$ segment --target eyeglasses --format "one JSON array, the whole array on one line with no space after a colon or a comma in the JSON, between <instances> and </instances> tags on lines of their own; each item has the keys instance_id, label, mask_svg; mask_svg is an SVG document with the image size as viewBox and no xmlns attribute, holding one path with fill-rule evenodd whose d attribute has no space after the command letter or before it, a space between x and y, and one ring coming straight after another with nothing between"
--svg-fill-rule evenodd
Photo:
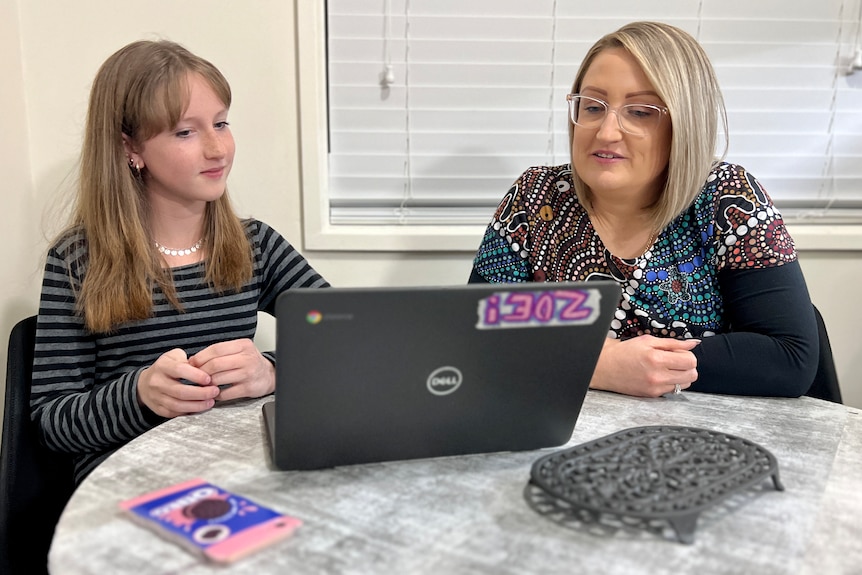
<instances>
[{"instance_id":1,"label":"eyeglasses","mask_svg":"<svg viewBox=\"0 0 862 575\"><path fill-rule=\"evenodd\" d=\"M625 132L637 136L645 136L653 132L658 126L663 115L668 114L668 108L647 104L627 104L614 109L610 108L607 102L596 98L575 94L566 94L571 121L578 126L589 129L596 129L601 126L609 112L614 112L617 118L620 129Z\"/></svg>"}]
</instances>

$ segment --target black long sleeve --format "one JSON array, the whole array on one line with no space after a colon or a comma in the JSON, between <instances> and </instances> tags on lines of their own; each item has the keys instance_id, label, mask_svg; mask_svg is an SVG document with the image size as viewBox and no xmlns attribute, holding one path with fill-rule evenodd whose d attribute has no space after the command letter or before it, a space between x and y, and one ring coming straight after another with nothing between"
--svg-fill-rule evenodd
<instances>
[{"instance_id":1,"label":"black long sleeve","mask_svg":"<svg viewBox=\"0 0 862 575\"><path fill-rule=\"evenodd\" d=\"M818 356L818 334L813 309L798 260L777 267L746 270L723 270L719 275L726 316L731 324L729 332L706 338L693 350L698 362L698 378L690 388L694 391L743 395L797 397L804 394L811 385L817 368Z\"/></svg>"}]
</instances>

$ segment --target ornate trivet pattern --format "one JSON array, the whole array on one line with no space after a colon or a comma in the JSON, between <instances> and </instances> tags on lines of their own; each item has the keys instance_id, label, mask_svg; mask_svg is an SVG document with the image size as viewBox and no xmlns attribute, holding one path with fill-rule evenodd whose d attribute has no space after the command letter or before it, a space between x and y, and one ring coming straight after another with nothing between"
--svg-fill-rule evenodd
<instances>
[{"instance_id":1,"label":"ornate trivet pattern","mask_svg":"<svg viewBox=\"0 0 862 575\"><path fill-rule=\"evenodd\" d=\"M540 488L546 495L559 500L560 506L576 514L609 514L618 518L643 521L665 520L671 525L680 541L692 544L698 515L704 510L740 491L755 485L770 476L776 489L785 490L779 479L777 460L768 450L750 441L734 436L705 429L671 426L649 426L628 429L570 448L544 456L534 463L531 470L531 485Z\"/></svg>"}]
</instances>

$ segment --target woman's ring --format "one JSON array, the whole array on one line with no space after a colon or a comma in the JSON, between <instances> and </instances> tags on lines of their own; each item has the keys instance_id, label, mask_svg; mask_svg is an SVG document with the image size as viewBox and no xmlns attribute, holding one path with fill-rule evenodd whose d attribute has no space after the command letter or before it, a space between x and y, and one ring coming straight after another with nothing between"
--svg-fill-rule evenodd
<instances>
[{"instance_id":1,"label":"woman's ring","mask_svg":"<svg viewBox=\"0 0 862 575\"><path fill-rule=\"evenodd\" d=\"M674 383L674 389L673 393L675 394L679 394L681 393L681 389L680 384L676 383L675 385Z\"/></svg>"}]
</instances>

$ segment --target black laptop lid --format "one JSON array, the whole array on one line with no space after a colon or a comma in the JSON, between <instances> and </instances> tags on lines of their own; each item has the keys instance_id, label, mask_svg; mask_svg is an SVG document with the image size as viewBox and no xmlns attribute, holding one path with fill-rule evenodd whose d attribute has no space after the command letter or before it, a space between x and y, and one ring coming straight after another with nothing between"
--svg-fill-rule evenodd
<instances>
[{"instance_id":1,"label":"black laptop lid","mask_svg":"<svg viewBox=\"0 0 862 575\"><path fill-rule=\"evenodd\" d=\"M619 301L619 287L611 282L477 285L427 288L338 288L289 290L278 297L276 308L277 334L277 379L275 401L264 408L276 465L282 469L312 469L359 463L499 451L525 450L561 445L570 438L614 311Z\"/></svg>"}]
</instances>

